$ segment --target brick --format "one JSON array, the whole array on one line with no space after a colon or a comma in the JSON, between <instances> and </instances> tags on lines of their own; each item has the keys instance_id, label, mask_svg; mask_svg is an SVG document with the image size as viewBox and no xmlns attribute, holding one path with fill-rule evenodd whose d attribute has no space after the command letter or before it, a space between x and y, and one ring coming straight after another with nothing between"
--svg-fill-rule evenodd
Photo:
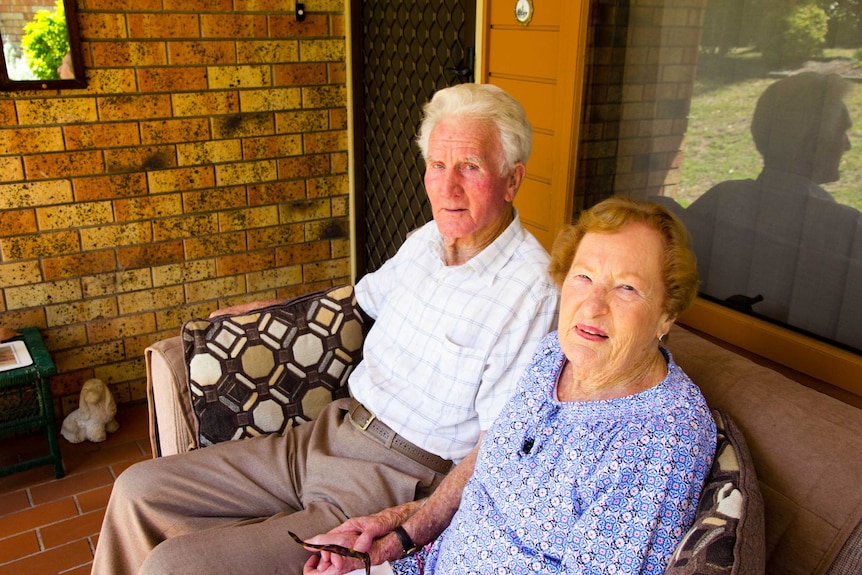
<instances>
[{"instance_id":1,"label":"brick","mask_svg":"<svg viewBox=\"0 0 862 575\"><path fill-rule=\"evenodd\" d=\"M230 276L221 278L190 283L185 285L187 301L192 302L216 299L244 293L246 292L244 279L240 276Z\"/></svg>"},{"instance_id":2,"label":"brick","mask_svg":"<svg viewBox=\"0 0 862 575\"><path fill-rule=\"evenodd\" d=\"M321 14L310 14L309 12L303 22L297 22L294 15L273 15L270 19L270 29L273 37L290 38L304 38L324 36L329 36L329 27L328 16Z\"/></svg>"},{"instance_id":3,"label":"brick","mask_svg":"<svg viewBox=\"0 0 862 575\"><path fill-rule=\"evenodd\" d=\"M106 251L90 252L65 256L43 258L42 265L44 270L45 280L49 281L58 279L103 273L116 269L116 263L114 251Z\"/></svg>"},{"instance_id":4,"label":"brick","mask_svg":"<svg viewBox=\"0 0 862 575\"><path fill-rule=\"evenodd\" d=\"M121 248L117 250L117 258L120 266L127 269L132 269L176 262L183 260L183 248L180 241L173 241Z\"/></svg>"},{"instance_id":5,"label":"brick","mask_svg":"<svg viewBox=\"0 0 862 575\"><path fill-rule=\"evenodd\" d=\"M349 157L347 152L337 152L330 155L331 163L331 172L338 174L346 174L349 170Z\"/></svg>"},{"instance_id":6,"label":"brick","mask_svg":"<svg viewBox=\"0 0 862 575\"><path fill-rule=\"evenodd\" d=\"M135 222L118 225L104 226L96 228L85 228L80 230L82 246L84 250L94 250L111 247L144 244L150 242L152 238L151 223L147 222Z\"/></svg>"},{"instance_id":7,"label":"brick","mask_svg":"<svg viewBox=\"0 0 862 575\"><path fill-rule=\"evenodd\" d=\"M43 544L47 550L67 543L93 535L98 534L105 514L105 510L99 510L88 513L54 524L44 527L40 530Z\"/></svg>"},{"instance_id":8,"label":"brick","mask_svg":"<svg viewBox=\"0 0 862 575\"><path fill-rule=\"evenodd\" d=\"M347 105L347 95L346 86L326 86L302 87L302 96L303 108L307 109L316 108L320 108L343 107Z\"/></svg>"},{"instance_id":9,"label":"brick","mask_svg":"<svg viewBox=\"0 0 862 575\"><path fill-rule=\"evenodd\" d=\"M316 154L314 155L305 155L292 158L284 158L278 160L278 172L280 177L285 178L298 178L326 174L330 172L330 159L328 154Z\"/></svg>"},{"instance_id":10,"label":"brick","mask_svg":"<svg viewBox=\"0 0 862 575\"><path fill-rule=\"evenodd\" d=\"M55 98L50 99L17 100L16 104L20 125L29 125L56 124L84 122L93 122L97 120L95 98Z\"/></svg>"},{"instance_id":11,"label":"brick","mask_svg":"<svg viewBox=\"0 0 862 575\"><path fill-rule=\"evenodd\" d=\"M349 192L349 177L345 174L321 178L311 179L307 181L307 192L309 198L327 197L345 194Z\"/></svg>"},{"instance_id":12,"label":"brick","mask_svg":"<svg viewBox=\"0 0 862 575\"><path fill-rule=\"evenodd\" d=\"M233 64L237 63L235 43L231 41L172 41L168 43L168 53L170 64L179 66L190 65L210 65Z\"/></svg>"},{"instance_id":13,"label":"brick","mask_svg":"<svg viewBox=\"0 0 862 575\"><path fill-rule=\"evenodd\" d=\"M164 9L167 11L189 11L200 12L204 11L208 12L225 11L229 11L233 10L233 5L232 0L164 0ZM237 11L245 11L244 9L237 7ZM157 9L162 7L160 5Z\"/></svg>"},{"instance_id":14,"label":"brick","mask_svg":"<svg viewBox=\"0 0 862 575\"><path fill-rule=\"evenodd\" d=\"M248 231L248 249L253 250L280 246L303 242L305 239L305 231L302 224L288 225L282 224L275 228L261 228Z\"/></svg>"},{"instance_id":15,"label":"brick","mask_svg":"<svg viewBox=\"0 0 862 575\"><path fill-rule=\"evenodd\" d=\"M278 112L275 116L277 133L301 133L315 131L326 131L329 127L329 123L327 111L323 110L299 110L301 111L283 112Z\"/></svg>"},{"instance_id":16,"label":"brick","mask_svg":"<svg viewBox=\"0 0 862 575\"><path fill-rule=\"evenodd\" d=\"M147 173L149 188L151 193L161 193L192 190L215 186L215 179L214 166L197 166L189 168L186 167Z\"/></svg>"},{"instance_id":17,"label":"brick","mask_svg":"<svg viewBox=\"0 0 862 575\"><path fill-rule=\"evenodd\" d=\"M151 66L162 66L167 64L167 46L165 42L159 41L128 41L124 42L91 42L94 66L110 68L132 66L146 67Z\"/></svg>"},{"instance_id":18,"label":"brick","mask_svg":"<svg viewBox=\"0 0 862 575\"><path fill-rule=\"evenodd\" d=\"M300 40L300 61L305 62L316 62L343 61L346 56L346 45L343 39L318 39L314 40Z\"/></svg>"},{"instance_id":19,"label":"brick","mask_svg":"<svg viewBox=\"0 0 862 575\"><path fill-rule=\"evenodd\" d=\"M277 266L293 265L321 261L331 257L330 243L327 241L309 242L278 248L277 253Z\"/></svg>"},{"instance_id":20,"label":"brick","mask_svg":"<svg viewBox=\"0 0 862 575\"><path fill-rule=\"evenodd\" d=\"M102 298L93 300L84 300L76 302L46 307L46 316L49 326L53 327L60 326L65 326L107 317L113 317L117 315L117 304L115 298Z\"/></svg>"},{"instance_id":21,"label":"brick","mask_svg":"<svg viewBox=\"0 0 862 575\"><path fill-rule=\"evenodd\" d=\"M147 193L146 175L142 173L128 173L82 178L75 178L74 183L75 192L74 196L76 201L89 201L109 199L139 195L143 195Z\"/></svg>"},{"instance_id":22,"label":"brick","mask_svg":"<svg viewBox=\"0 0 862 575\"><path fill-rule=\"evenodd\" d=\"M242 113L213 119L213 138L222 139L265 135L274 133L274 116L270 113Z\"/></svg>"},{"instance_id":23,"label":"brick","mask_svg":"<svg viewBox=\"0 0 862 575\"><path fill-rule=\"evenodd\" d=\"M303 151L303 144L301 135L295 134L246 139L242 143L243 157L248 160L252 160L300 155Z\"/></svg>"},{"instance_id":24,"label":"brick","mask_svg":"<svg viewBox=\"0 0 862 575\"><path fill-rule=\"evenodd\" d=\"M101 273L82 277L82 283L85 297L113 296L119 293L126 293L138 290L153 288L149 268L143 269L126 269L112 273Z\"/></svg>"},{"instance_id":25,"label":"brick","mask_svg":"<svg viewBox=\"0 0 862 575\"><path fill-rule=\"evenodd\" d=\"M305 198L305 184L301 181L277 181L274 182L248 186L248 201L250 205L270 204L296 200Z\"/></svg>"},{"instance_id":26,"label":"brick","mask_svg":"<svg viewBox=\"0 0 862 575\"><path fill-rule=\"evenodd\" d=\"M209 89L259 88L269 86L272 84L270 67L266 65L243 65L241 66L227 66L209 67L206 74Z\"/></svg>"},{"instance_id":27,"label":"brick","mask_svg":"<svg viewBox=\"0 0 862 575\"><path fill-rule=\"evenodd\" d=\"M36 225L35 212L33 209L22 209L20 210L13 210L0 212L0 237L32 233L37 231Z\"/></svg>"},{"instance_id":28,"label":"brick","mask_svg":"<svg viewBox=\"0 0 862 575\"><path fill-rule=\"evenodd\" d=\"M288 64L275 66L273 72L275 86L309 85L325 83L327 78L327 70L325 64L316 63L312 64Z\"/></svg>"},{"instance_id":29,"label":"brick","mask_svg":"<svg viewBox=\"0 0 862 575\"><path fill-rule=\"evenodd\" d=\"M216 260L212 259L205 259L207 260L185 261L173 264L154 267L152 270L153 279L155 287L162 287L170 285L180 285L184 283L209 279L216 277Z\"/></svg>"},{"instance_id":30,"label":"brick","mask_svg":"<svg viewBox=\"0 0 862 575\"><path fill-rule=\"evenodd\" d=\"M159 38L195 38L200 37L200 22L197 14L165 13L147 13L139 14L131 13L126 16L128 24L129 36L137 39L154 37Z\"/></svg>"},{"instance_id":31,"label":"brick","mask_svg":"<svg viewBox=\"0 0 862 575\"><path fill-rule=\"evenodd\" d=\"M281 290L287 286L301 284L303 280L301 266L297 265L286 265L247 274L246 279L248 292L252 293L267 290L277 290L277 297L291 297L282 295ZM269 299L276 299L271 297Z\"/></svg>"},{"instance_id":32,"label":"brick","mask_svg":"<svg viewBox=\"0 0 862 575\"><path fill-rule=\"evenodd\" d=\"M111 202L83 202L37 209L37 216L40 230L53 230L75 228L83 226L93 226L111 223L114 219Z\"/></svg>"},{"instance_id":33,"label":"brick","mask_svg":"<svg viewBox=\"0 0 862 575\"><path fill-rule=\"evenodd\" d=\"M154 241L160 242L160 241L205 235L217 233L218 229L218 218L217 214L204 214L202 215L194 215L175 217L158 220L153 222Z\"/></svg>"},{"instance_id":34,"label":"brick","mask_svg":"<svg viewBox=\"0 0 862 575\"><path fill-rule=\"evenodd\" d=\"M123 14L115 13L101 13L83 12L78 14L79 26L79 30L81 37L91 40L104 39L122 39L127 37L126 30L126 20Z\"/></svg>"},{"instance_id":35,"label":"brick","mask_svg":"<svg viewBox=\"0 0 862 575\"><path fill-rule=\"evenodd\" d=\"M40 543L35 529L6 538L0 541L0 564L5 563L31 555L41 551Z\"/></svg>"},{"instance_id":36,"label":"brick","mask_svg":"<svg viewBox=\"0 0 862 575\"><path fill-rule=\"evenodd\" d=\"M141 143L139 137L138 124L129 122L110 123L64 126L63 131L67 148L71 150L96 148L101 149L137 145Z\"/></svg>"},{"instance_id":37,"label":"brick","mask_svg":"<svg viewBox=\"0 0 862 575\"><path fill-rule=\"evenodd\" d=\"M184 204L184 211L187 213L217 210L232 208L238 208L246 205L246 194L244 186L237 186L233 187L223 187L216 190L210 189L198 192L187 192L183 194Z\"/></svg>"},{"instance_id":38,"label":"brick","mask_svg":"<svg viewBox=\"0 0 862 575\"><path fill-rule=\"evenodd\" d=\"M348 136L346 131L332 131L330 132L322 132L308 133L303 135L305 152L310 154L317 153L348 150Z\"/></svg>"},{"instance_id":39,"label":"brick","mask_svg":"<svg viewBox=\"0 0 862 575\"><path fill-rule=\"evenodd\" d=\"M27 156L24 160L27 180L53 179L98 173L104 172L104 164L101 153L96 151L42 154Z\"/></svg>"},{"instance_id":40,"label":"brick","mask_svg":"<svg viewBox=\"0 0 862 575\"><path fill-rule=\"evenodd\" d=\"M81 247L78 235L75 231L63 231L61 232L47 232L4 239L0 239L0 250L5 261L20 260L78 252Z\"/></svg>"},{"instance_id":41,"label":"brick","mask_svg":"<svg viewBox=\"0 0 862 575\"><path fill-rule=\"evenodd\" d=\"M76 497L77 502L79 507L83 513L105 508L107 505L112 488L112 484L79 493Z\"/></svg>"},{"instance_id":42,"label":"brick","mask_svg":"<svg viewBox=\"0 0 862 575\"><path fill-rule=\"evenodd\" d=\"M348 126L348 114L346 108L336 108L328 110L329 122L329 128L332 130L347 130Z\"/></svg>"},{"instance_id":43,"label":"brick","mask_svg":"<svg viewBox=\"0 0 862 575\"><path fill-rule=\"evenodd\" d=\"M301 95L301 89L293 87L286 87L284 88L272 88L264 90L252 90L242 91L239 96L241 110L246 113L250 112L275 111L297 109L302 106Z\"/></svg>"},{"instance_id":44,"label":"brick","mask_svg":"<svg viewBox=\"0 0 862 575\"><path fill-rule=\"evenodd\" d=\"M275 263L275 252L269 251L263 251L249 252L218 257L216 260L217 276L225 276L243 274L250 272L271 269Z\"/></svg>"},{"instance_id":45,"label":"brick","mask_svg":"<svg viewBox=\"0 0 862 575\"><path fill-rule=\"evenodd\" d=\"M119 295L117 299L122 314L128 314L144 312L166 308L183 304L185 300L182 286L167 286L169 287L156 288Z\"/></svg>"},{"instance_id":46,"label":"brick","mask_svg":"<svg viewBox=\"0 0 862 575\"><path fill-rule=\"evenodd\" d=\"M246 250L245 233L236 233L222 234L214 236L191 238L184 240L185 251L187 259L198 259L233 253L239 253Z\"/></svg>"},{"instance_id":47,"label":"brick","mask_svg":"<svg viewBox=\"0 0 862 575\"><path fill-rule=\"evenodd\" d=\"M213 140L177 145L177 152L178 162L180 166L234 162L241 161L243 157L242 144L238 138L233 140Z\"/></svg>"},{"instance_id":48,"label":"brick","mask_svg":"<svg viewBox=\"0 0 862 575\"><path fill-rule=\"evenodd\" d=\"M288 203L280 207L280 216L282 221L286 223L295 223L299 222L323 219L331 216L331 205L328 199L317 199Z\"/></svg>"},{"instance_id":49,"label":"brick","mask_svg":"<svg viewBox=\"0 0 862 575\"><path fill-rule=\"evenodd\" d=\"M236 43L237 63L245 64L250 63L254 64L259 63L272 63L276 64L299 61L299 44L297 40L292 40L273 38L275 39L263 41L240 41Z\"/></svg>"},{"instance_id":50,"label":"brick","mask_svg":"<svg viewBox=\"0 0 862 575\"><path fill-rule=\"evenodd\" d=\"M335 260L331 260L323 262L307 264L303 266L303 281L308 282L312 282L330 280L334 280L342 278L349 278L350 274L350 262L349 258Z\"/></svg>"},{"instance_id":51,"label":"brick","mask_svg":"<svg viewBox=\"0 0 862 575\"><path fill-rule=\"evenodd\" d=\"M23 179L24 175L21 157L2 157L0 160L0 182L8 182Z\"/></svg>"},{"instance_id":52,"label":"brick","mask_svg":"<svg viewBox=\"0 0 862 575\"><path fill-rule=\"evenodd\" d=\"M225 212L219 214L219 225L220 231L225 232L240 231L255 228L272 226L279 224L279 213L277 207L273 206L263 206Z\"/></svg>"},{"instance_id":53,"label":"brick","mask_svg":"<svg viewBox=\"0 0 862 575\"><path fill-rule=\"evenodd\" d=\"M173 105L174 115L179 117L224 114L232 114L238 112L240 108L239 97L235 92L208 92L204 93L187 93L171 94Z\"/></svg>"},{"instance_id":54,"label":"brick","mask_svg":"<svg viewBox=\"0 0 862 575\"><path fill-rule=\"evenodd\" d=\"M61 479L30 487L31 498L35 506L75 496L77 493L112 484L113 479L105 468L81 474L69 475Z\"/></svg>"},{"instance_id":55,"label":"brick","mask_svg":"<svg viewBox=\"0 0 862 575\"><path fill-rule=\"evenodd\" d=\"M62 372L68 372L116 362L124 359L124 350L121 342L114 341L91 345L72 350L54 352L53 357L58 370Z\"/></svg>"},{"instance_id":56,"label":"brick","mask_svg":"<svg viewBox=\"0 0 862 575\"><path fill-rule=\"evenodd\" d=\"M128 199L118 199L113 201L114 214L117 222L124 222L138 220L150 220L182 212L181 197L177 194L161 194L154 196L150 195Z\"/></svg>"},{"instance_id":57,"label":"brick","mask_svg":"<svg viewBox=\"0 0 862 575\"><path fill-rule=\"evenodd\" d=\"M175 167L177 163L176 152L173 145L154 146L142 146L133 148L111 149L104 152L108 172L122 172L152 170L158 170Z\"/></svg>"},{"instance_id":58,"label":"brick","mask_svg":"<svg viewBox=\"0 0 862 575\"><path fill-rule=\"evenodd\" d=\"M142 332L150 332L155 331L156 327L154 314L150 313L142 313L103 320L99 320L92 322L87 325L87 330L90 342L95 343L100 343L112 340L121 339L127 336Z\"/></svg>"},{"instance_id":59,"label":"brick","mask_svg":"<svg viewBox=\"0 0 862 575\"><path fill-rule=\"evenodd\" d=\"M216 182L218 186L227 186L240 184L253 183L275 180L277 177L277 166L275 161L246 161L246 162L223 165L216 166Z\"/></svg>"},{"instance_id":60,"label":"brick","mask_svg":"<svg viewBox=\"0 0 862 575\"><path fill-rule=\"evenodd\" d=\"M203 118L191 118L176 120L162 120L150 122L140 122L141 144L158 144L197 141L207 141L210 137L209 122Z\"/></svg>"},{"instance_id":61,"label":"brick","mask_svg":"<svg viewBox=\"0 0 862 575\"><path fill-rule=\"evenodd\" d=\"M17 128L0 130L0 154L15 154L42 153L63 150L63 142L62 127L45 127L43 128Z\"/></svg>"},{"instance_id":62,"label":"brick","mask_svg":"<svg viewBox=\"0 0 862 575\"><path fill-rule=\"evenodd\" d=\"M14 100L10 99L0 102L0 125L9 126L17 124L17 119Z\"/></svg>"},{"instance_id":63,"label":"brick","mask_svg":"<svg viewBox=\"0 0 862 575\"><path fill-rule=\"evenodd\" d=\"M133 119L147 119L167 117L172 116L171 99L169 95L124 95L118 96L99 97L97 101L100 118L107 121L113 121Z\"/></svg>"},{"instance_id":64,"label":"brick","mask_svg":"<svg viewBox=\"0 0 862 575\"><path fill-rule=\"evenodd\" d=\"M79 300L82 296L80 281L76 279L68 279L39 283L16 287L9 287L5 289L6 307L11 310L29 307L43 306L49 304Z\"/></svg>"},{"instance_id":65,"label":"brick","mask_svg":"<svg viewBox=\"0 0 862 575\"><path fill-rule=\"evenodd\" d=\"M145 68L137 71L138 83L141 92L166 92L190 90L207 90L207 69L203 67L187 67L175 68L165 67L163 68Z\"/></svg>"},{"instance_id":66,"label":"brick","mask_svg":"<svg viewBox=\"0 0 862 575\"><path fill-rule=\"evenodd\" d=\"M232 13L228 14L215 14L201 13L201 28L203 37L236 38L253 38L268 37L267 19L266 15Z\"/></svg>"},{"instance_id":67,"label":"brick","mask_svg":"<svg viewBox=\"0 0 862 575\"><path fill-rule=\"evenodd\" d=\"M18 286L36 283L42 280L39 266L37 261L29 261L25 262L9 263L0 264L0 285L7 289Z\"/></svg>"},{"instance_id":68,"label":"brick","mask_svg":"<svg viewBox=\"0 0 862 575\"><path fill-rule=\"evenodd\" d=\"M312 222L305 224L305 233L307 241L341 239L349 237L349 222L346 218L345 219L332 220Z\"/></svg>"}]
</instances>

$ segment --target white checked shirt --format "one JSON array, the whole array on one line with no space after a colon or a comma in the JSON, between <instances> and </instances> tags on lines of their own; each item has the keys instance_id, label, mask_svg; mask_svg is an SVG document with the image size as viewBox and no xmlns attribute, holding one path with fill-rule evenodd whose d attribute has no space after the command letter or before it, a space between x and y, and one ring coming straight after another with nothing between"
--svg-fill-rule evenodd
<instances>
[{"instance_id":1,"label":"white checked shirt","mask_svg":"<svg viewBox=\"0 0 862 575\"><path fill-rule=\"evenodd\" d=\"M356 285L357 300L362 309L376 320L364 343L364 359L350 376L351 394L391 428L411 442L444 458L460 461L477 443L481 430L487 430L515 390L516 384L542 338L556 327L559 293L547 272L549 256L537 240L522 227L517 213L511 225L490 245L462 266L444 266L443 240L433 220L415 232L379 270L362 278Z\"/></svg>"}]
</instances>

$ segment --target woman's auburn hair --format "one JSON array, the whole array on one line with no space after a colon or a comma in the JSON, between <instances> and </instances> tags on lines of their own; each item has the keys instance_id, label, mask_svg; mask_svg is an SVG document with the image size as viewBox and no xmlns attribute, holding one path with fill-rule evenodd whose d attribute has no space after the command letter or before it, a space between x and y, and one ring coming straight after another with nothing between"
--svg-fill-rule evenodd
<instances>
[{"instance_id":1,"label":"woman's auburn hair","mask_svg":"<svg viewBox=\"0 0 862 575\"><path fill-rule=\"evenodd\" d=\"M561 287L570 269L581 240L588 233L616 233L629 224L643 223L660 234L664 247L662 258L662 277L664 284L664 311L674 319L689 307L697 295L698 279L695 255L689 246L688 234L684 225L675 215L662 205L645 201L638 201L620 195L609 198L582 212L576 224L567 226L558 234L552 249L549 273L557 285Z\"/></svg>"}]
</instances>

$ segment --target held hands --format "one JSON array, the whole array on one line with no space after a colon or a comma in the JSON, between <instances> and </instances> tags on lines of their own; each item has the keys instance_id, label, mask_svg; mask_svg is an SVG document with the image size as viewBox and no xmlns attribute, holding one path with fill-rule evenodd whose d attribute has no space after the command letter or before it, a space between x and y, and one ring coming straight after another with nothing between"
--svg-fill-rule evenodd
<instances>
[{"instance_id":1,"label":"held hands","mask_svg":"<svg viewBox=\"0 0 862 575\"><path fill-rule=\"evenodd\" d=\"M398 508L392 508L370 516L353 518L325 534L319 535L309 539L308 543L317 544L334 544L361 552L369 553L371 564L376 565L401 556L401 544L395 536L387 537L395 527L403 521L403 515ZM312 556L304 566L304 575L341 575L350 571L364 567L362 560L322 550L319 555Z\"/></svg>"}]
</instances>

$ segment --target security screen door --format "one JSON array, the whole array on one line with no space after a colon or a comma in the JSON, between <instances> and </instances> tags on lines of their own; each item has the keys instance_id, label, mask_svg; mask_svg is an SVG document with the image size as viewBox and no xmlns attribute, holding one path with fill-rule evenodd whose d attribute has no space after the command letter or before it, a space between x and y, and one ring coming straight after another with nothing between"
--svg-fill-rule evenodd
<instances>
[{"instance_id":1,"label":"security screen door","mask_svg":"<svg viewBox=\"0 0 862 575\"><path fill-rule=\"evenodd\" d=\"M357 271L359 277L378 268L396 252L408 233L431 219L430 207L422 184L424 168L415 140L421 119L422 105L440 88L459 83L473 81L473 63L475 28L475 0L361 0L352 3L351 13L353 34L355 143L353 152L356 164Z\"/></svg>"}]
</instances>

